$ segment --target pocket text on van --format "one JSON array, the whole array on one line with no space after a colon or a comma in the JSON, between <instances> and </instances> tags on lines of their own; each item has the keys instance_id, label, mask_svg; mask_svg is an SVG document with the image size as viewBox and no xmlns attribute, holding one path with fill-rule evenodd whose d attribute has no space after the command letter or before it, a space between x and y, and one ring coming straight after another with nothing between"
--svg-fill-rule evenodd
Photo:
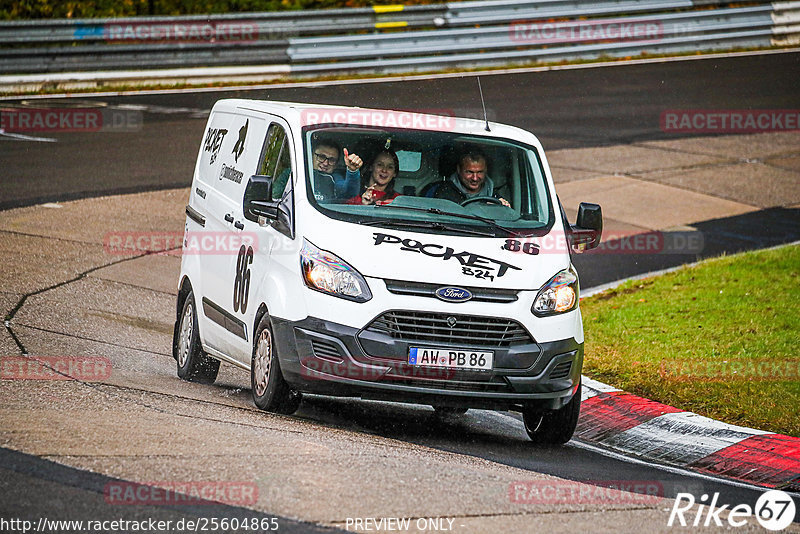
<instances>
[{"instance_id":1,"label":"pocket text on van","mask_svg":"<svg viewBox=\"0 0 800 534\"><path fill-rule=\"evenodd\" d=\"M224 137L228 133L228 129L223 129L209 128L204 141L204 151L211 153L209 164L213 164L221 147Z\"/></svg>"},{"instance_id":2,"label":"pocket text on van","mask_svg":"<svg viewBox=\"0 0 800 534\"><path fill-rule=\"evenodd\" d=\"M517 270L522 269L508 263L468 251L456 252L454 248L436 244L425 244L413 239L405 239L392 235L381 233L373 233L374 245L389 244L400 244L400 250L423 254L432 257L437 257L443 260L455 259L464 267L480 268L486 271L496 270L498 278L502 276L510 269Z\"/></svg>"}]
</instances>

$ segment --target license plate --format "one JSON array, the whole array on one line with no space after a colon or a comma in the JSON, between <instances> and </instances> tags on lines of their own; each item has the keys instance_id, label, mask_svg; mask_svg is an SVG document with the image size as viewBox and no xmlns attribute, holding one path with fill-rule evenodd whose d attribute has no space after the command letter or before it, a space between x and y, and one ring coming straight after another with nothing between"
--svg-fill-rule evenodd
<instances>
[{"instance_id":1,"label":"license plate","mask_svg":"<svg viewBox=\"0 0 800 534\"><path fill-rule=\"evenodd\" d=\"M490 370L493 368L493 352L489 351L476 351L460 349L451 349L420 347L411 347L409 351L408 363L413 366L426 367L437 367L461 369Z\"/></svg>"}]
</instances>

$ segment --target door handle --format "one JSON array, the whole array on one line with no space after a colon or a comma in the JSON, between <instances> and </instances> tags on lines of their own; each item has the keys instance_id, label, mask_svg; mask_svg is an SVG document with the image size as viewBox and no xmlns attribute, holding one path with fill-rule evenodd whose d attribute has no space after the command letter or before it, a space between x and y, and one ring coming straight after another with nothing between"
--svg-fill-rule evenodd
<instances>
[{"instance_id":1,"label":"door handle","mask_svg":"<svg viewBox=\"0 0 800 534\"><path fill-rule=\"evenodd\" d=\"M228 223L233 223L234 219L235 218L231 215L233 214L226 214L224 217L225 221L230 222Z\"/></svg>"},{"instance_id":2,"label":"door handle","mask_svg":"<svg viewBox=\"0 0 800 534\"><path fill-rule=\"evenodd\" d=\"M235 228L242 230L244 229L244 224L240 221L236 221L234 224Z\"/></svg>"}]
</instances>

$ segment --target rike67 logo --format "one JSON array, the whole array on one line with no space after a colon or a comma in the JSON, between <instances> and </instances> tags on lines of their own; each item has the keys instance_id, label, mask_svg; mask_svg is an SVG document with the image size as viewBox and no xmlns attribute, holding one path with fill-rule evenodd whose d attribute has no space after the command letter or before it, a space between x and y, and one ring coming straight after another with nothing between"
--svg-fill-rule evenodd
<instances>
[{"instance_id":1,"label":"rike67 logo","mask_svg":"<svg viewBox=\"0 0 800 534\"><path fill-rule=\"evenodd\" d=\"M790 495L782 491L776 490L770 490L760 496L753 507L747 504L741 504L731 507L727 504L719 505L720 493L714 493L710 498L708 494L703 494L697 502L693 494L687 493L678 493L668 520L667 526L696 527L741 527L748 524L748 518L754 516L761 526L770 531L778 531L786 529L794 520L796 516L796 504Z\"/></svg>"}]
</instances>

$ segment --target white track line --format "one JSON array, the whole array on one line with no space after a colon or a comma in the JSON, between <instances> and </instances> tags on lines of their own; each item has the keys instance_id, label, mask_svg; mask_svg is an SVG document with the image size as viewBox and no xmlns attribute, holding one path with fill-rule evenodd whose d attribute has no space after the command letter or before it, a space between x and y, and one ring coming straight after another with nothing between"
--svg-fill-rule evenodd
<instances>
[{"instance_id":1,"label":"white track line","mask_svg":"<svg viewBox=\"0 0 800 534\"><path fill-rule=\"evenodd\" d=\"M587 298L607 290L615 288L626 282L659 276L665 274L685 268L692 268L704 262L715 259L720 256L716 256L699 260L695 262L683 264L669 268L636 275L615 281L581 290L580 299ZM794 242L779 244L771 247L740 252L739 254L752 251L767 251L790 246L800 245L800 240Z\"/></svg>"},{"instance_id":2,"label":"white track line","mask_svg":"<svg viewBox=\"0 0 800 534\"><path fill-rule=\"evenodd\" d=\"M57 139L53 138L38 137L30 136L22 134L6 132L0 129L0 136L10 138L16 140L28 141L47 142L57 142Z\"/></svg>"}]
</instances>

